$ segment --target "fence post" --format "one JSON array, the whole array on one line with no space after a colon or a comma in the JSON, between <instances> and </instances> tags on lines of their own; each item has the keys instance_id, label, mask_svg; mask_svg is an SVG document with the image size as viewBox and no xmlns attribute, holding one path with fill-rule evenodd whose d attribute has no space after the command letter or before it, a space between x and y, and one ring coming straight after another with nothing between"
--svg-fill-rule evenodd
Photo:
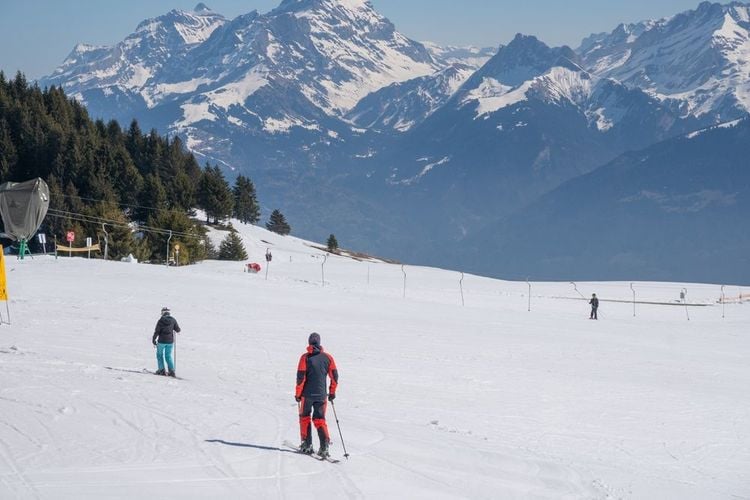
<instances>
[{"instance_id":1,"label":"fence post","mask_svg":"<svg viewBox=\"0 0 750 500\"><path fill-rule=\"evenodd\" d=\"M633 315L635 318L636 314L636 293L633 286L633 284L631 281L630 285L633 295Z\"/></svg>"},{"instance_id":2,"label":"fence post","mask_svg":"<svg viewBox=\"0 0 750 500\"><path fill-rule=\"evenodd\" d=\"M724 288L725 290L725 285L722 285L721 288L721 292L722 312L722 319L726 318L725 317L725 305L726 301L725 299L725 295Z\"/></svg>"},{"instance_id":3,"label":"fence post","mask_svg":"<svg viewBox=\"0 0 750 500\"><path fill-rule=\"evenodd\" d=\"M687 302L687 294L688 292L686 288L682 288L682 296L685 307L686 316L688 321L690 321L689 312Z\"/></svg>"},{"instance_id":4,"label":"fence post","mask_svg":"<svg viewBox=\"0 0 750 500\"><path fill-rule=\"evenodd\" d=\"M403 294L403 298L407 297L406 296L406 283L407 275L404 268L405 268L405 265L402 265L401 268L404 278Z\"/></svg>"},{"instance_id":5,"label":"fence post","mask_svg":"<svg viewBox=\"0 0 750 500\"><path fill-rule=\"evenodd\" d=\"M462 302L462 306L465 306L464 295L463 290L462 283L464 279L464 274L465 273L461 272L461 278L459 283L460 285L461 298Z\"/></svg>"},{"instance_id":6,"label":"fence post","mask_svg":"<svg viewBox=\"0 0 750 500\"><path fill-rule=\"evenodd\" d=\"M167 241L165 258L165 262L167 267L169 266L170 244L172 236L172 230L169 230L169 236Z\"/></svg>"},{"instance_id":7,"label":"fence post","mask_svg":"<svg viewBox=\"0 0 750 500\"><path fill-rule=\"evenodd\" d=\"M530 313L531 309L531 284L528 277L527 277L526 281L528 286L528 310Z\"/></svg>"},{"instance_id":8,"label":"fence post","mask_svg":"<svg viewBox=\"0 0 750 500\"><path fill-rule=\"evenodd\" d=\"M325 285L324 270L324 266L327 260L328 254L325 254L324 256L324 260L321 265L322 277L322 287L326 286Z\"/></svg>"},{"instance_id":9,"label":"fence post","mask_svg":"<svg viewBox=\"0 0 750 500\"><path fill-rule=\"evenodd\" d=\"M104 260L106 261L108 258L108 233L106 230L105 223L102 223L102 225L103 231L105 236L104 237L105 248L104 253Z\"/></svg>"}]
</instances>

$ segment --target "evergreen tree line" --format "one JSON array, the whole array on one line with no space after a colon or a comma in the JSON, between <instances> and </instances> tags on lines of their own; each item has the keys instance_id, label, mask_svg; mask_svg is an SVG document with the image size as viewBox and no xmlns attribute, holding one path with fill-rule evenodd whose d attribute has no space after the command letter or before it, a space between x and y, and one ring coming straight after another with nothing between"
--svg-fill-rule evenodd
<instances>
[{"instance_id":1,"label":"evergreen tree line","mask_svg":"<svg viewBox=\"0 0 750 500\"><path fill-rule=\"evenodd\" d=\"M116 121L92 120L83 105L65 95L62 89L52 87L44 90L29 84L20 72L10 81L0 71L0 182L13 181L20 182L41 176L50 187L50 211L42 228L48 236L57 236L60 243L67 230L76 233L75 247L89 237L101 240L106 228L109 244L109 258L118 259L132 253L141 260L164 261L168 259L165 232L173 231L172 246L179 243L181 264L220 256L207 239L205 227L191 219L191 210L196 207L205 211L208 222L218 223L232 216L244 223L256 224L260 218L260 210L254 185L250 179L239 175L232 189L218 167L207 164L202 169L179 138L162 137L154 130L144 134L135 119L125 131ZM281 234L289 234L290 228L282 217ZM136 228L157 228L161 231L140 230Z\"/></svg>"}]
</instances>

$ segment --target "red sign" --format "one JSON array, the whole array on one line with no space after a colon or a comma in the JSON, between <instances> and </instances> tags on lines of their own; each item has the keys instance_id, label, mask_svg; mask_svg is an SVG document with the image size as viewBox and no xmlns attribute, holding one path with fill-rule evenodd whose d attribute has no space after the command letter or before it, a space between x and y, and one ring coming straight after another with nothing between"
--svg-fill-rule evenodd
<instances>
[{"instance_id":1,"label":"red sign","mask_svg":"<svg viewBox=\"0 0 750 500\"><path fill-rule=\"evenodd\" d=\"M66 241L71 242L73 242L75 239L75 233L72 231L68 231L66 234Z\"/></svg>"}]
</instances>

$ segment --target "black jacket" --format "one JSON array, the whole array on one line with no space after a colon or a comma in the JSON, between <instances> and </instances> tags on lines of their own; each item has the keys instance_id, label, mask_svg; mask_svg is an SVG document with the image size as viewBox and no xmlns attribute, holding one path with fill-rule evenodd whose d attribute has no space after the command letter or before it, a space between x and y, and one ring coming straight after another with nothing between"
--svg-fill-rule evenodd
<instances>
[{"instance_id":1,"label":"black jacket","mask_svg":"<svg viewBox=\"0 0 750 500\"><path fill-rule=\"evenodd\" d=\"M170 344L174 343L174 332L180 332L181 330L176 320L168 314L161 317L158 321L156 325L152 340L156 341L158 338L158 342L164 344Z\"/></svg>"},{"instance_id":2,"label":"black jacket","mask_svg":"<svg viewBox=\"0 0 750 500\"><path fill-rule=\"evenodd\" d=\"M325 401L327 394L335 394L338 383L338 372L335 361L331 355L324 351L321 346L308 346L307 353L303 354L300 359L298 364L296 388L295 393L295 397L304 397L312 401ZM330 380L330 386L326 389L326 383L328 377Z\"/></svg>"},{"instance_id":3,"label":"black jacket","mask_svg":"<svg viewBox=\"0 0 750 500\"><path fill-rule=\"evenodd\" d=\"M589 305L590 303L593 309L597 309L599 305L599 302L598 298L595 297L590 300Z\"/></svg>"}]
</instances>

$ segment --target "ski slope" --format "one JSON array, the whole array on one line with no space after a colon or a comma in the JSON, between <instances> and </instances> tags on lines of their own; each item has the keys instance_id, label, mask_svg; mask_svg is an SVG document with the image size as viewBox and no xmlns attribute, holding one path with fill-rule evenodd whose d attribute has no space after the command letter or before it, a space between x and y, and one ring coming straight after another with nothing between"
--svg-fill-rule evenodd
<instances>
[{"instance_id":1,"label":"ski slope","mask_svg":"<svg viewBox=\"0 0 750 500\"><path fill-rule=\"evenodd\" d=\"M209 262L180 268L49 256L6 260L11 325L0 325L0 498L86 499L93 498L475 499L750 498L750 369L750 304L718 304L720 286L635 282L636 301L675 303L684 287L690 306L640 304L633 305L630 283L530 283L512 283L459 274L451 271L329 256L305 242L236 223L252 260L264 265L260 274L244 273L243 263ZM311 330L321 333L323 346L335 356L341 376L336 407L349 459L344 459L342 444L330 407L328 417L337 464L324 463L290 452L281 443L299 441L294 388L296 364ZM142 368L156 369L151 337L161 306L169 306L183 329L177 340L177 380L138 373ZM595 291L602 301L599 321L589 321L586 298ZM268 247L274 256L267 275L263 255ZM737 297L741 290L727 286L726 296Z\"/></svg>"}]
</instances>

